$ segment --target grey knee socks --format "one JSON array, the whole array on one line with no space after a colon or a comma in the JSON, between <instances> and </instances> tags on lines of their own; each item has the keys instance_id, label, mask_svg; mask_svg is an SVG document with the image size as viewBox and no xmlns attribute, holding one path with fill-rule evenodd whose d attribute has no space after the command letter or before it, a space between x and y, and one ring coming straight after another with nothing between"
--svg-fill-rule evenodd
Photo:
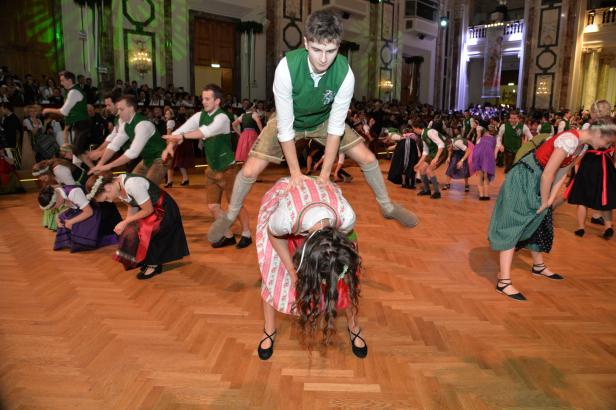
<instances>
[{"instance_id":1,"label":"grey knee socks","mask_svg":"<svg viewBox=\"0 0 616 410\"><path fill-rule=\"evenodd\" d=\"M245 198L250 191L253 185L257 178L251 178L245 177L242 171L240 170L235 179L232 193L227 214L227 218L232 221L236 219L243 205Z\"/></svg>"},{"instance_id":2,"label":"grey knee socks","mask_svg":"<svg viewBox=\"0 0 616 410\"><path fill-rule=\"evenodd\" d=\"M378 160L365 165L360 165L360 167L368 184L374 192L376 200L380 206L383 212L388 213L394 209L394 206L389 197L387 189L385 185L384 179L379 166Z\"/></svg>"},{"instance_id":3,"label":"grey knee socks","mask_svg":"<svg viewBox=\"0 0 616 410\"><path fill-rule=\"evenodd\" d=\"M430 189L429 180L426 174L422 174L421 177L424 192L430 192Z\"/></svg>"},{"instance_id":4,"label":"grey knee socks","mask_svg":"<svg viewBox=\"0 0 616 410\"><path fill-rule=\"evenodd\" d=\"M431 184L432 182L433 187L433 191L434 193L438 193L439 191L439 184L437 180L436 176L432 176L430 179Z\"/></svg>"}]
</instances>

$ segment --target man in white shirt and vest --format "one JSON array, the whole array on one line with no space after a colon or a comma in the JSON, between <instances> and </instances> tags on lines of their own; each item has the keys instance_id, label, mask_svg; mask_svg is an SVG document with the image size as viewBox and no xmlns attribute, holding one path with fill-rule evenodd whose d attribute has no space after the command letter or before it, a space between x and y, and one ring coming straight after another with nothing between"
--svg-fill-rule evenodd
<instances>
[{"instance_id":1,"label":"man in white shirt and vest","mask_svg":"<svg viewBox=\"0 0 616 410\"><path fill-rule=\"evenodd\" d=\"M85 94L78 84L75 83L75 74L69 71L61 71L59 74L59 79L62 86L68 91L66 99L61 108L46 108L42 110L42 115L50 115L58 117L63 117L66 125L65 130L65 136L70 135L69 141L65 139L64 143L72 143L74 154L90 167L94 165L88 157L86 153L89 148L91 127L91 121L87 111L87 102Z\"/></svg>"},{"instance_id":2,"label":"man in white shirt and vest","mask_svg":"<svg viewBox=\"0 0 616 410\"><path fill-rule=\"evenodd\" d=\"M227 113L220 108L222 101L223 93L220 87L214 84L207 84L202 91L202 98L203 110L194 114L180 127L171 134L163 137L169 144L162 156L165 161L172 154L179 143L191 143L184 140L199 139L203 140L204 151L208 164L205 174L206 178L207 200L208 208L216 220L225 216L221 206L223 192L229 201L232 194L233 183L237 173L237 167L231 145L231 122ZM241 240L237 243L231 230L227 230L222 238L211 244L213 248L218 248L233 245L239 249L249 246L252 242L249 224L249 216L244 206L239 213L242 229Z\"/></svg>"},{"instance_id":3,"label":"man in white shirt and vest","mask_svg":"<svg viewBox=\"0 0 616 410\"><path fill-rule=\"evenodd\" d=\"M304 48L291 51L281 60L276 69L273 88L277 113L272 116L254 144L246 162L236 177L228 212L223 218L217 219L208 232L208 239L212 242L218 241L236 218L249 191L259 175L270 162L279 163L286 159L290 173L290 186L298 186L306 176L302 174L298 161L295 141L310 137L325 146L324 160L318 180L323 184L328 184L332 168L340 150L358 163L379 204L385 218L395 219L404 226L413 227L418 223L417 216L390 200L378 162L374 154L363 144L363 138L348 126L345 121L354 90L354 76L346 58L338 54L343 29L341 19L331 12L321 10L313 13L308 17L304 35Z\"/></svg>"},{"instance_id":4,"label":"man in white shirt and vest","mask_svg":"<svg viewBox=\"0 0 616 410\"><path fill-rule=\"evenodd\" d=\"M141 161L133 168L132 173L146 177L155 184L159 185L166 174L166 166L163 162L161 156L166 144L152 122L148 120L146 116L136 111L137 103L135 97L131 95L124 95L117 101L116 106L119 118L118 130L112 141L107 146L100 160L95 167L90 170L88 174L99 174L129 163L141 156ZM111 158L120 150L124 151L122 155L110 162Z\"/></svg>"},{"instance_id":5,"label":"man in white shirt and vest","mask_svg":"<svg viewBox=\"0 0 616 410\"><path fill-rule=\"evenodd\" d=\"M496 139L495 158L499 151L504 153L504 158L505 172L509 171L513 165L516 153L525 142L532 140L533 136L527 125L522 121L518 112L516 111L511 111L509 115L509 120L500 126Z\"/></svg>"}]
</instances>

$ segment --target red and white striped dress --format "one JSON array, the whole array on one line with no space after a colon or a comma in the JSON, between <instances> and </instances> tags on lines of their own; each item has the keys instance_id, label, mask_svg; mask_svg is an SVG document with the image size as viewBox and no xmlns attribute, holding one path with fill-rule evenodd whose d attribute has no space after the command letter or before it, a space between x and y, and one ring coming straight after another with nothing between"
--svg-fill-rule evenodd
<instances>
[{"instance_id":1,"label":"red and white striped dress","mask_svg":"<svg viewBox=\"0 0 616 410\"><path fill-rule=\"evenodd\" d=\"M335 226L346 233L352 229L355 219L354 213L338 187L332 184L322 188L314 179L307 180L300 187L292 189L287 192L289 177L279 180L271 189L267 191L262 200L258 217L256 233L256 243L259 266L262 278L261 295L264 301L273 306L277 311L288 314L292 313L293 305L295 301L295 291L291 286L291 277L269 240L269 234L268 227L272 216L279 207L286 207L289 215L289 246L292 255L294 250L302 241L301 234L305 232L308 227L302 224L304 211L314 206L324 206L335 212L336 216Z\"/></svg>"}]
</instances>

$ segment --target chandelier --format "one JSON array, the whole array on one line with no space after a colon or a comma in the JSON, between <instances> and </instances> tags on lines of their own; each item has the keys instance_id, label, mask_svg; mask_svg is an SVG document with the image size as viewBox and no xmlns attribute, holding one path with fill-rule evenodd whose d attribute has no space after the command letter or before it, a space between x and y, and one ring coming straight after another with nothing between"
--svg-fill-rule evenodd
<instances>
[{"instance_id":1,"label":"chandelier","mask_svg":"<svg viewBox=\"0 0 616 410\"><path fill-rule=\"evenodd\" d=\"M136 42L138 46L137 50L133 51L130 62L142 78L151 70L152 66L152 58L150 52L145 48L144 41L140 40Z\"/></svg>"},{"instance_id":2,"label":"chandelier","mask_svg":"<svg viewBox=\"0 0 616 410\"><path fill-rule=\"evenodd\" d=\"M394 87L394 85L392 81L390 80L382 80L379 85L379 86L385 94L386 93L391 93Z\"/></svg>"}]
</instances>

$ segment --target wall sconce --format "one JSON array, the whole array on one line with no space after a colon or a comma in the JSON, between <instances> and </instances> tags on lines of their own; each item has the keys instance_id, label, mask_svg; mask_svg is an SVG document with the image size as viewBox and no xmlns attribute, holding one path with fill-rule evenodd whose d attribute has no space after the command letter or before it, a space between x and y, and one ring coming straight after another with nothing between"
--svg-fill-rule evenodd
<instances>
[{"instance_id":1,"label":"wall sconce","mask_svg":"<svg viewBox=\"0 0 616 410\"><path fill-rule=\"evenodd\" d=\"M391 93L394 87L394 85L392 81L390 80L382 80L379 84L379 88L385 93Z\"/></svg>"},{"instance_id":2,"label":"wall sconce","mask_svg":"<svg viewBox=\"0 0 616 410\"><path fill-rule=\"evenodd\" d=\"M130 59L130 62L142 78L151 70L152 66L152 58L150 53L145 47L145 42L141 40L136 42L138 46L138 49L134 51Z\"/></svg>"}]
</instances>

